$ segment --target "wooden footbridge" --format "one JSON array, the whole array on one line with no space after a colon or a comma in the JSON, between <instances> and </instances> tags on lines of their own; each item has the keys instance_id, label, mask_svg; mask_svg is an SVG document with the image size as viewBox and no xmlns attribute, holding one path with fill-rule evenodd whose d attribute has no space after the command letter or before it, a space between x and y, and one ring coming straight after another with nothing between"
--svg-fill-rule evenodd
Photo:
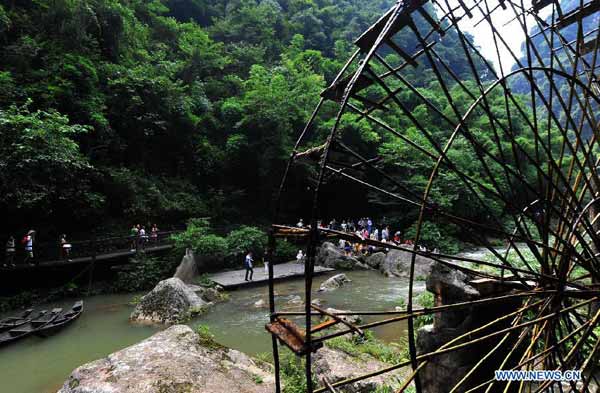
<instances>
[{"instance_id":1,"label":"wooden footbridge","mask_svg":"<svg viewBox=\"0 0 600 393\"><path fill-rule=\"evenodd\" d=\"M26 261L24 251L19 249L13 261L14 266L5 266L7 259L2 260L0 271L20 271L35 270L81 264L98 263L112 263L116 260L141 254L149 255L172 249L174 245L171 236L182 231L166 231L158 233L156 237L141 238L134 236L116 236L71 242L71 251L68 256L62 254L59 244L42 243L34 244L34 258Z\"/></svg>"},{"instance_id":2,"label":"wooden footbridge","mask_svg":"<svg viewBox=\"0 0 600 393\"><path fill-rule=\"evenodd\" d=\"M269 278L268 272L262 267L254 267L253 281L245 281L245 269L221 272L212 274L208 276L210 280L226 289L234 289L244 287L268 284ZM289 263L275 264L273 268L274 273L273 277L274 281L281 281L305 276L305 268L304 263L288 262ZM319 266L315 266L313 273L314 276L332 272L336 269Z\"/></svg>"}]
</instances>

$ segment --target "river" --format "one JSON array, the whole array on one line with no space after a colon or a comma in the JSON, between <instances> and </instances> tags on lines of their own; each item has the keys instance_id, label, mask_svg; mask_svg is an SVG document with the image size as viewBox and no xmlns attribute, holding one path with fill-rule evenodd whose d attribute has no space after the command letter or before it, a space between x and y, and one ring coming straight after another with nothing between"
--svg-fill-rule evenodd
<instances>
[{"instance_id":1,"label":"river","mask_svg":"<svg viewBox=\"0 0 600 393\"><path fill-rule=\"evenodd\" d=\"M73 369L90 361L101 358L115 351L140 341L159 330L159 326L144 326L128 323L128 317L134 307L130 303L135 294L93 296L85 299L85 310L80 319L71 326L47 339L32 337L0 349L0 380L7 393L55 393L60 387ZM270 338L263 328L268 318L268 309L253 306L260 299L267 301L267 287L257 287L232 291L229 300L213 307L206 313L188 323L192 327L202 324L207 325L220 344L251 354L270 351ZM357 310L390 310L406 299L408 292L408 280L398 278L386 278L374 271L346 272L352 283L329 293L314 293L313 297L321 300L324 307ZM288 303L295 296L302 295L304 280L284 281L276 285L278 309L293 309L299 306ZM383 340L394 341L406 336L406 323L401 322L378 328L374 333ZM40 306L49 309L56 306L67 308L74 302L69 300ZM316 277L314 288L331 275ZM424 283L416 283L415 292L424 291Z\"/></svg>"}]
</instances>

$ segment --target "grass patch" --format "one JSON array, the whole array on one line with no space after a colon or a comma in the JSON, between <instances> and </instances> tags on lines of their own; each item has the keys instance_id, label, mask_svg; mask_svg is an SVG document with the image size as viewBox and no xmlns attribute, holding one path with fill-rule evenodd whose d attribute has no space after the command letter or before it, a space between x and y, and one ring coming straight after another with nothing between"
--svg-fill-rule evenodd
<instances>
[{"instance_id":1,"label":"grass patch","mask_svg":"<svg viewBox=\"0 0 600 393\"><path fill-rule=\"evenodd\" d=\"M202 324L195 327L195 331L199 337L198 341L200 345L212 349L220 349L225 348L217 342L215 337L210 330L208 326Z\"/></svg>"},{"instance_id":2,"label":"grass patch","mask_svg":"<svg viewBox=\"0 0 600 393\"><path fill-rule=\"evenodd\" d=\"M140 302L143 295L134 295L130 301L129 300L129 305L133 306L137 306Z\"/></svg>"},{"instance_id":3,"label":"grass patch","mask_svg":"<svg viewBox=\"0 0 600 393\"><path fill-rule=\"evenodd\" d=\"M211 280L210 280L209 276L207 273L203 273L203 274L196 278L195 282L200 286L213 288L217 285Z\"/></svg>"},{"instance_id":4,"label":"grass patch","mask_svg":"<svg viewBox=\"0 0 600 393\"><path fill-rule=\"evenodd\" d=\"M364 338L357 335L349 337L337 337L327 341L327 346L344 352L352 356L359 357L364 353L382 362L389 364L397 364L408 360L408 355L407 344L405 341L397 343L385 343L375 337L371 331L366 331Z\"/></svg>"},{"instance_id":5,"label":"grass patch","mask_svg":"<svg viewBox=\"0 0 600 393\"><path fill-rule=\"evenodd\" d=\"M282 389L283 393L305 393L307 389L307 386L305 378L305 359L298 357L286 348L282 348L280 355L280 368L283 387ZM316 380L312 382L316 385Z\"/></svg>"}]
</instances>

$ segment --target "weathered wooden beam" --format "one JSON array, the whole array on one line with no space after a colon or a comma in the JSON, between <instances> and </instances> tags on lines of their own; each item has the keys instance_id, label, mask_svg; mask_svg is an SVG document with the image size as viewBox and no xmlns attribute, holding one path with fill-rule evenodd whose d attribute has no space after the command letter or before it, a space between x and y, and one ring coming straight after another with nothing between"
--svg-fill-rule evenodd
<instances>
[{"instance_id":1,"label":"weathered wooden beam","mask_svg":"<svg viewBox=\"0 0 600 393\"><path fill-rule=\"evenodd\" d=\"M299 327L291 320L285 318L277 317L274 322L265 325L265 329L269 332L296 354L300 356L304 355L308 352L314 352L319 348L324 344L319 342L313 344L311 348L308 348L305 341L306 334L304 330Z\"/></svg>"},{"instance_id":2,"label":"weathered wooden beam","mask_svg":"<svg viewBox=\"0 0 600 393\"><path fill-rule=\"evenodd\" d=\"M344 96L346 89L348 86L354 75L355 74L351 74L340 80L338 83L332 85L327 88L321 93L321 97L337 102L341 102ZM358 78L354 86L353 94L356 94L361 91L369 87L374 84L373 80L366 76L361 74Z\"/></svg>"},{"instance_id":3,"label":"weathered wooden beam","mask_svg":"<svg viewBox=\"0 0 600 393\"><path fill-rule=\"evenodd\" d=\"M332 318L338 322L343 324L349 328L353 331L359 334L361 337L364 336L364 331L357 326L338 316L332 313L330 313L323 309L313 304L311 304L311 308L312 308L320 313L324 315L326 315Z\"/></svg>"},{"instance_id":4,"label":"weathered wooden beam","mask_svg":"<svg viewBox=\"0 0 600 393\"><path fill-rule=\"evenodd\" d=\"M302 152L297 152L294 157L296 159L301 159L306 158L315 160L319 160L321 157L325 149L326 145L327 144L322 144L322 145L311 148L308 149Z\"/></svg>"},{"instance_id":5,"label":"weathered wooden beam","mask_svg":"<svg viewBox=\"0 0 600 393\"><path fill-rule=\"evenodd\" d=\"M533 9L536 13L540 11L540 10L553 3L555 1L553 0L533 0L533 5L532 3Z\"/></svg>"},{"instance_id":6,"label":"weathered wooden beam","mask_svg":"<svg viewBox=\"0 0 600 393\"><path fill-rule=\"evenodd\" d=\"M431 15L423 8L422 7L417 9L417 10L422 17L430 24L432 28L440 34L440 36L444 36L445 32L441 27L437 21L433 19Z\"/></svg>"},{"instance_id":7,"label":"weathered wooden beam","mask_svg":"<svg viewBox=\"0 0 600 393\"><path fill-rule=\"evenodd\" d=\"M409 64L416 68L418 65L413 56L412 56L407 53L394 42L392 40L390 36L384 43L392 49Z\"/></svg>"},{"instance_id":8,"label":"weathered wooden beam","mask_svg":"<svg viewBox=\"0 0 600 393\"><path fill-rule=\"evenodd\" d=\"M376 22L367 29L355 42L362 52L368 52L372 47L390 19L393 14L396 7L394 6L388 11ZM428 0L404 0L404 7L401 11L404 17L398 18L395 23L388 32L388 37L391 37L404 27L409 21L408 15L414 11L426 4Z\"/></svg>"},{"instance_id":9,"label":"weathered wooden beam","mask_svg":"<svg viewBox=\"0 0 600 393\"><path fill-rule=\"evenodd\" d=\"M578 50L580 55L585 55L595 50L597 49L595 48L600 48L600 43L598 38L594 38L584 42L579 45L579 49Z\"/></svg>"},{"instance_id":10,"label":"weathered wooden beam","mask_svg":"<svg viewBox=\"0 0 600 393\"><path fill-rule=\"evenodd\" d=\"M591 15L600 9L600 1L592 1L586 4L580 8L576 8L569 12L563 15L553 26L553 28L558 29L562 29L585 18L586 17Z\"/></svg>"}]
</instances>

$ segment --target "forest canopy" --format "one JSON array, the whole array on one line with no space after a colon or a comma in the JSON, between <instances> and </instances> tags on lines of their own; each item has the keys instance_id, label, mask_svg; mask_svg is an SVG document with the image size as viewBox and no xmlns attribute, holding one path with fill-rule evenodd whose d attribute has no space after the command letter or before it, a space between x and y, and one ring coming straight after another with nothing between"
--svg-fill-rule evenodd
<instances>
[{"instance_id":1,"label":"forest canopy","mask_svg":"<svg viewBox=\"0 0 600 393\"><path fill-rule=\"evenodd\" d=\"M54 230L122 227L134 221L180 223L191 217L211 216L224 223L266 220L287 159L296 138L328 83L332 80L353 50L352 41L394 3L390 0L359 1L355 0L34 0L0 0L0 133L0 215L6 218L6 231L21 230L33 224ZM366 150L381 154L392 169L408 175L407 181L417 187L427 169L422 167L403 168L402 149L394 140L382 139L377 129L362 126L347 131L363 141ZM465 60L455 57L460 53L458 39L451 34L437 47L459 77L470 75ZM433 98L442 94L429 72L418 72L409 77L414 85ZM310 187L310 172L294 176L294 185L298 191ZM422 108L413 108L424 121L439 128L439 121ZM460 190L447 189L449 204L459 198ZM355 200L362 211L372 203L366 196ZM408 41L415 38L408 35L399 38ZM300 200L291 209L303 207Z\"/></svg>"}]
</instances>

